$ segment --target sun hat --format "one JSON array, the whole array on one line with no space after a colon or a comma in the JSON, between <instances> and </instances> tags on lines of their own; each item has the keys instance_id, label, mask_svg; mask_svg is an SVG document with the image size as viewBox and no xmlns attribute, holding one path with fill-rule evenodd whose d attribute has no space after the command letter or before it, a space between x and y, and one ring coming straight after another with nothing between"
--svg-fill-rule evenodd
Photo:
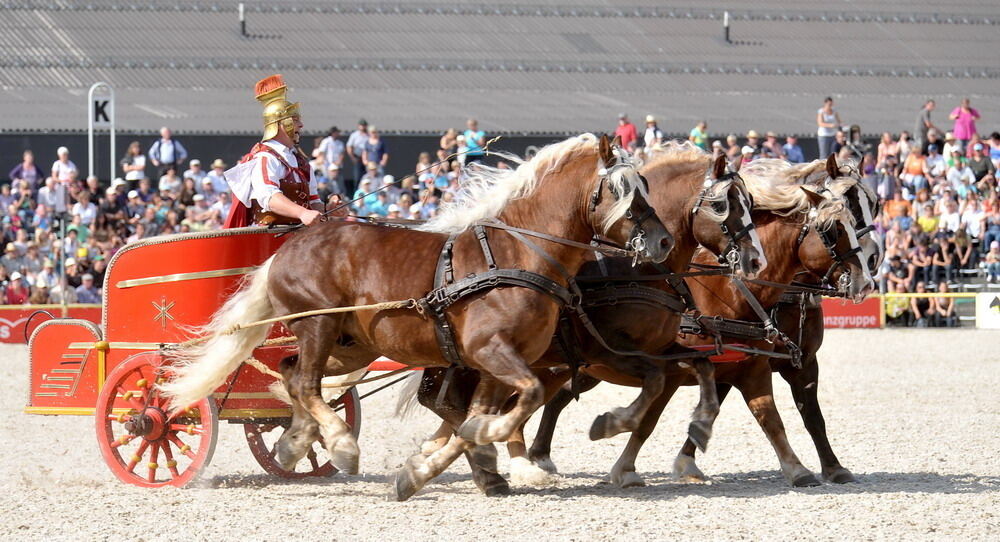
<instances>
[{"instance_id":1,"label":"sun hat","mask_svg":"<svg viewBox=\"0 0 1000 542\"><path fill-rule=\"evenodd\" d=\"M227 165L222 159L216 158L211 165L214 168L223 168L223 169L227 167Z\"/></svg>"},{"instance_id":2,"label":"sun hat","mask_svg":"<svg viewBox=\"0 0 1000 542\"><path fill-rule=\"evenodd\" d=\"M645 118L645 122L648 123L655 123L656 121L655 117L652 115L647 115Z\"/></svg>"},{"instance_id":3,"label":"sun hat","mask_svg":"<svg viewBox=\"0 0 1000 542\"><path fill-rule=\"evenodd\" d=\"M747 134L747 138L759 138L759 134L754 130L751 129Z\"/></svg>"}]
</instances>

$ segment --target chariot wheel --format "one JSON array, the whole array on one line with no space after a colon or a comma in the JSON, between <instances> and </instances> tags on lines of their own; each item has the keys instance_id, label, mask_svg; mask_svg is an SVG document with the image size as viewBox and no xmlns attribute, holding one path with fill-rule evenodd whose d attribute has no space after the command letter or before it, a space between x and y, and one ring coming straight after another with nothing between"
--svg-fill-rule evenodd
<instances>
[{"instance_id":1,"label":"chariot wheel","mask_svg":"<svg viewBox=\"0 0 1000 542\"><path fill-rule=\"evenodd\" d=\"M218 433L218 414L214 399L205 398L196 402L174 415L169 414L171 406L169 400L161 397L156 386L166 378L163 368L163 358L156 352L147 352L133 356L114 369L107 378L99 395L95 414L98 443L106 463L114 475L123 482L144 487L184 486L192 481L209 461L214 451Z\"/></svg>"},{"instance_id":2,"label":"chariot wheel","mask_svg":"<svg viewBox=\"0 0 1000 542\"><path fill-rule=\"evenodd\" d=\"M325 459L322 439L314 443L304 459L292 470L285 470L277 460L275 443L290 423L290 419L275 423L256 423L252 422L244 424L245 435L252 455L267 473L284 478L295 479L311 477L326 477L334 475L337 471L330 461ZM346 423L351 427L351 431L355 438L359 437L361 421L360 399L356 388L352 388L330 405L341 413Z\"/></svg>"}]
</instances>

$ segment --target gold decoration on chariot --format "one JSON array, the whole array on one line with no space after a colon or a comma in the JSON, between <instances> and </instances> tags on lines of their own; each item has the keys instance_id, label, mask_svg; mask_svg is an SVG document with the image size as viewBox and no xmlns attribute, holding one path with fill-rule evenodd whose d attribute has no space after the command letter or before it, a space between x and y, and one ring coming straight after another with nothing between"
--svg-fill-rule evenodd
<instances>
[{"instance_id":1,"label":"gold decoration on chariot","mask_svg":"<svg viewBox=\"0 0 1000 542\"><path fill-rule=\"evenodd\" d=\"M131 459L133 462L137 462L141 461L141 457L138 455L133 455Z\"/></svg>"},{"instance_id":2,"label":"gold decoration on chariot","mask_svg":"<svg viewBox=\"0 0 1000 542\"><path fill-rule=\"evenodd\" d=\"M238 275L243 275L251 272L258 268L256 266L222 269L197 272L180 273L123 280L116 283L116 287L121 289L172 282L177 282L210 278L219 278Z\"/></svg>"},{"instance_id":3,"label":"gold decoration on chariot","mask_svg":"<svg viewBox=\"0 0 1000 542\"><path fill-rule=\"evenodd\" d=\"M185 444L186 445L182 445L179 450L181 454L182 453L186 453L191 450L191 447L190 446Z\"/></svg>"},{"instance_id":4,"label":"gold decoration on chariot","mask_svg":"<svg viewBox=\"0 0 1000 542\"><path fill-rule=\"evenodd\" d=\"M169 459L166 464L167 468L173 468L177 466L177 460Z\"/></svg>"},{"instance_id":5,"label":"gold decoration on chariot","mask_svg":"<svg viewBox=\"0 0 1000 542\"><path fill-rule=\"evenodd\" d=\"M142 379L141 379L136 382L136 386L142 388L146 388L148 383L148 381L144 378Z\"/></svg>"},{"instance_id":6,"label":"gold decoration on chariot","mask_svg":"<svg viewBox=\"0 0 1000 542\"><path fill-rule=\"evenodd\" d=\"M124 413L122 413L117 417L117 421L120 423L124 423L124 422L126 418L126 414Z\"/></svg>"},{"instance_id":7,"label":"gold decoration on chariot","mask_svg":"<svg viewBox=\"0 0 1000 542\"><path fill-rule=\"evenodd\" d=\"M186 431L189 435L193 435L195 431L195 427L194 424L190 424L186 426Z\"/></svg>"},{"instance_id":8,"label":"gold decoration on chariot","mask_svg":"<svg viewBox=\"0 0 1000 542\"><path fill-rule=\"evenodd\" d=\"M147 466L149 467L147 468L154 470L158 468L158 464L154 462L149 462Z\"/></svg>"}]
</instances>

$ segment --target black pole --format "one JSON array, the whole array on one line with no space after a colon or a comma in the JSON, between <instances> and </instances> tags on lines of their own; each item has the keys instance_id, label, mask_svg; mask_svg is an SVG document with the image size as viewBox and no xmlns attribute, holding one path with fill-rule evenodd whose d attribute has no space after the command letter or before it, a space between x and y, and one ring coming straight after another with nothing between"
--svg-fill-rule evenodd
<instances>
[{"instance_id":1,"label":"black pole","mask_svg":"<svg viewBox=\"0 0 1000 542\"><path fill-rule=\"evenodd\" d=\"M732 43L730 37L730 32L729 15L728 11L724 11L724 39L726 43Z\"/></svg>"},{"instance_id":2,"label":"black pole","mask_svg":"<svg viewBox=\"0 0 1000 542\"><path fill-rule=\"evenodd\" d=\"M241 34L244 38L247 36L245 15L244 4L240 3L238 7Z\"/></svg>"}]
</instances>

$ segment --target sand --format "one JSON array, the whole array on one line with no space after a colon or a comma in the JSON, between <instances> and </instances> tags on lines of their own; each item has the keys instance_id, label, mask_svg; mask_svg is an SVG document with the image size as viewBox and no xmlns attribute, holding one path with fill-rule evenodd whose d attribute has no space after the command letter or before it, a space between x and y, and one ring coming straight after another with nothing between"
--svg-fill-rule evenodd
<instances>
[{"instance_id":1,"label":"sand","mask_svg":"<svg viewBox=\"0 0 1000 542\"><path fill-rule=\"evenodd\" d=\"M699 456L699 467L713 479L709 485L674 482L670 470L697 395L692 387L678 392L636 464L648 486L622 490L603 482L626 437L590 443L586 433L595 415L631 400L637 390L603 384L567 409L555 438L553 458L562 472L554 485L545 488L515 487L513 497L487 499L473 486L466 465L458 463L406 503L387 502L388 479L437 423L427 411L405 421L392 417L395 393L385 392L363 401L361 475L288 482L264 473L251 458L240 427L221 422L219 443L211 464L192 488L150 490L123 485L113 477L99 456L91 417L25 415L22 410L27 392L27 349L22 346L0 346L0 372L7 387L0 395L0 539L145 540L301 539L478 540L521 538L573 540L694 538L699 539L1000 539L1000 359L995 332L964 330L861 330L828 332L821 358L820 392L832 444L842 463L860 479L856 484L794 489L781 476L774 453L737 394L724 404L708 453ZM818 460L784 382L775 377L776 397L793 447L806 466L818 471Z\"/></svg>"}]
</instances>

